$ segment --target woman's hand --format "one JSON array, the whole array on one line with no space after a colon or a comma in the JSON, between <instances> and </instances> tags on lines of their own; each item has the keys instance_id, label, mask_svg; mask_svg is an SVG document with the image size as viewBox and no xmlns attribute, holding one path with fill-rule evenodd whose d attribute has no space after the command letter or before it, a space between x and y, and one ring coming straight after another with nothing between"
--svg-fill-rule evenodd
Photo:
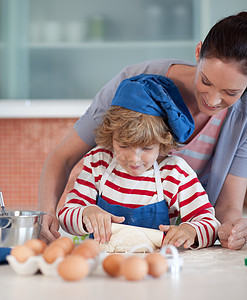
<instances>
[{"instance_id":1,"label":"woman's hand","mask_svg":"<svg viewBox=\"0 0 247 300\"><path fill-rule=\"evenodd\" d=\"M218 236L221 243L222 247L228 248L232 250L238 250L242 248L246 243L247 235L247 218L243 218L243 206L246 193L247 183L247 178L238 177L233 175L229 174L226 178L225 182L215 206L216 217L222 224L219 228L218 232Z\"/></svg>"},{"instance_id":2,"label":"woman's hand","mask_svg":"<svg viewBox=\"0 0 247 300\"><path fill-rule=\"evenodd\" d=\"M99 207L97 206L89 206L84 209L83 214L83 223L87 231L94 234L94 239L102 243L107 242L110 240L111 234L111 224L112 222L117 223L121 223L126 219L123 217L119 217L111 214L105 211Z\"/></svg>"},{"instance_id":3,"label":"woman's hand","mask_svg":"<svg viewBox=\"0 0 247 300\"><path fill-rule=\"evenodd\" d=\"M189 248L191 246L195 243L196 237L196 231L191 225L187 224L182 224L178 226L170 225L160 225L159 228L160 230L165 232L167 234L166 235L163 241L163 245L162 246L169 244L179 247L183 245L185 249Z\"/></svg>"},{"instance_id":4,"label":"woman's hand","mask_svg":"<svg viewBox=\"0 0 247 300\"><path fill-rule=\"evenodd\" d=\"M228 248L232 250L238 250L240 249L246 244L247 240L247 218L240 218L232 222L228 222L223 224L219 227L218 234L222 247Z\"/></svg>"},{"instance_id":5,"label":"woman's hand","mask_svg":"<svg viewBox=\"0 0 247 300\"><path fill-rule=\"evenodd\" d=\"M56 216L52 214L45 214L43 217L41 231L39 237L40 239L44 241L48 244L56 239L60 237L60 233L58 232L59 228L60 227L59 222Z\"/></svg>"}]
</instances>

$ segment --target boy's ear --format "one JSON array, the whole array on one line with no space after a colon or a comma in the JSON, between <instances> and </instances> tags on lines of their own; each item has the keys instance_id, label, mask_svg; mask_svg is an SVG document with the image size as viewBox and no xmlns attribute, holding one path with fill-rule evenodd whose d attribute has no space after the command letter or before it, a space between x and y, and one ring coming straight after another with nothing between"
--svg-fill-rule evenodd
<instances>
[{"instance_id":1,"label":"boy's ear","mask_svg":"<svg viewBox=\"0 0 247 300\"><path fill-rule=\"evenodd\" d=\"M195 55L197 63L198 63L200 55L201 48L202 46L202 42L200 41L197 45L195 49Z\"/></svg>"}]
</instances>

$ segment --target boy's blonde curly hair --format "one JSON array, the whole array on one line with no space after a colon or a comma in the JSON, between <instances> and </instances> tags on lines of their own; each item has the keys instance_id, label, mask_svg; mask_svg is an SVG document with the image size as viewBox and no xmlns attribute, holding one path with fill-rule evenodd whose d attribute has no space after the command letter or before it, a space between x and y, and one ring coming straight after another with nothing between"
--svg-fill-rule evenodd
<instances>
[{"instance_id":1,"label":"boy's blonde curly hair","mask_svg":"<svg viewBox=\"0 0 247 300\"><path fill-rule=\"evenodd\" d=\"M115 138L117 137L117 141L123 145L134 147L142 147L140 148L148 147L155 144L160 144L160 154L167 154L172 149L176 148L176 142L173 137L163 119L159 116L148 115L117 106L111 106L104 116L102 124L95 131L97 144L113 151L113 133Z\"/></svg>"}]
</instances>

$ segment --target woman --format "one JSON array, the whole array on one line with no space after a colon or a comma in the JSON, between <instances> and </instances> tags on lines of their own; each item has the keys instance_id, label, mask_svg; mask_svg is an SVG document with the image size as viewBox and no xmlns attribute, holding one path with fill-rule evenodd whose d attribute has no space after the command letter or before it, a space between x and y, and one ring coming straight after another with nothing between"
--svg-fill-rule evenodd
<instances>
[{"instance_id":1,"label":"woman","mask_svg":"<svg viewBox=\"0 0 247 300\"><path fill-rule=\"evenodd\" d=\"M216 217L222 224L218 233L222 246L232 249L241 249L246 242L247 234L247 219L242 218L242 210L247 184L247 123L247 95L245 91L247 86L247 11L225 18L214 25L203 42L198 44L195 52L197 65L177 60L160 60L150 61L126 67L104 87L99 92L87 112L81 118L63 141L52 152L46 160L41 176L39 200L41 209L49 213L44 220L41 236L50 241L59 236L58 230L59 224L55 216L56 206L65 186L72 167L95 145L93 131L101 122L101 117L109 107L120 82L125 79L142 73L164 75L172 80L176 85L193 117L195 124L194 134L184 144L181 153L176 153L184 158L192 167L197 169L198 176L207 192L211 203L215 206Z\"/></svg>"}]
</instances>

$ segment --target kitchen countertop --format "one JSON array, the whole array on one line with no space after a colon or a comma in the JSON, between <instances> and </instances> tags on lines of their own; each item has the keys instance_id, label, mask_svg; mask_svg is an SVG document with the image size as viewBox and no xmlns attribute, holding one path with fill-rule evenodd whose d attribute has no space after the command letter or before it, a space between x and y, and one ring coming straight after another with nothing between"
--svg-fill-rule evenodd
<instances>
[{"instance_id":1,"label":"kitchen countertop","mask_svg":"<svg viewBox=\"0 0 247 300\"><path fill-rule=\"evenodd\" d=\"M75 99L39 100L31 100L27 99L25 100L0 100L0 119L3 118L77 118L84 114L91 103L93 99Z\"/></svg>"},{"instance_id":2,"label":"kitchen countertop","mask_svg":"<svg viewBox=\"0 0 247 300\"><path fill-rule=\"evenodd\" d=\"M247 267L244 260L247 259L247 244L242 250L236 251L225 249L218 245L209 248L198 250L179 250L179 253L183 260L183 267L180 273L176 274L166 273L161 278L157 279L147 276L144 280L136 282L127 281L122 278L112 278L105 274L100 265L90 276L76 282L68 282L59 277L45 277L42 273L24 277L16 274L8 264L4 264L0 265L0 275L1 299L8 300L23 299L27 300L32 299L38 300L49 299L69 300L84 299L92 300L97 299L117 300L136 299L146 300L155 299L181 299L185 300L190 299L197 298L201 300L212 299L245 299L247 294L246 283L247 285Z\"/></svg>"}]
</instances>

